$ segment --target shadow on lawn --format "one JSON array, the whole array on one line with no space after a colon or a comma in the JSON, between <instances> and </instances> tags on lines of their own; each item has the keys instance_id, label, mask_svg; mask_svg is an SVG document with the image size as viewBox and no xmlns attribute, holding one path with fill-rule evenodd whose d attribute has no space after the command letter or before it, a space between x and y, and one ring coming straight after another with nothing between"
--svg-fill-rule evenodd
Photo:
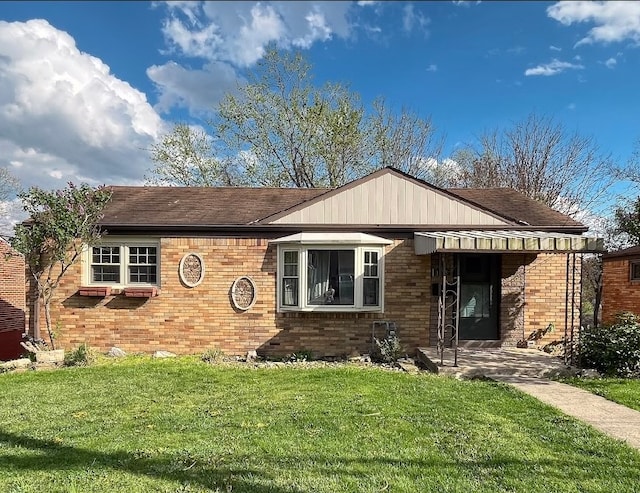
<instances>
[{"instance_id":1,"label":"shadow on lawn","mask_svg":"<svg viewBox=\"0 0 640 493\"><path fill-rule=\"evenodd\" d=\"M264 470L226 466L208 466L204 468L193 465L177 463L175 457L155 458L146 457L137 453L123 452L105 453L61 444L54 441L28 437L0 431L0 444L31 449L38 452L38 455L22 456L14 456L0 455L0 470L10 468L27 470L70 470L80 468L109 469L183 483L198 483L203 487L224 492L289 493L301 491L292 489L284 489L271 485L266 486L262 484L266 475ZM257 477L255 481L236 477L248 475Z\"/></svg>"},{"instance_id":2,"label":"shadow on lawn","mask_svg":"<svg viewBox=\"0 0 640 493\"><path fill-rule=\"evenodd\" d=\"M61 444L55 441L28 437L0 431L0 444L29 449L37 453L25 456L0 455L0 470L15 469L29 471L37 470L50 471L106 469L199 486L218 491L269 493L303 493L302 489L268 484L278 480L279 473L292 477L310 472L317 478L329 478L344 477L345 483L355 480L361 487L363 478L374 481L373 476L394 477L403 476L418 486L425 476L440 475L440 479L455 478L472 482L480 478L500 489L513 490L515 484L521 484L524 492L528 483L543 475L548 480L578 485L585 484L607 487L618 483L634 485L640 480L640 474L634 461L625 460L621 463L616 454L595 455L582 465L570 460L551 457L544 460L524 460L505 457L482 460L453 458L445 459L430 457L421 460L389 457L357 458L303 454L281 456L259 455L243 455L227 457L234 464L224 464L224 458L217 462L214 457L206 461L179 456L179 452L153 458L139 452L119 452L107 453ZM580 469L580 478L573 484L569 475ZM603 472L616 470L615 477ZM260 466L251 466L252 461Z\"/></svg>"}]
</instances>

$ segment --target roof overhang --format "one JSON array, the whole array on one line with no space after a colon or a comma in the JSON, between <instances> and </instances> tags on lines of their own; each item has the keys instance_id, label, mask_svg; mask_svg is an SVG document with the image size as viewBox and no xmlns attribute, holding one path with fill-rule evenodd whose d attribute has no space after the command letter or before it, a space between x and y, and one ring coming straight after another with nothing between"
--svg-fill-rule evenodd
<instances>
[{"instance_id":1,"label":"roof overhang","mask_svg":"<svg viewBox=\"0 0 640 493\"><path fill-rule=\"evenodd\" d=\"M574 234L539 231L522 231L514 230L486 231L471 230L463 231L415 232L414 237L415 254L424 255L440 252L562 252L589 253L605 251L603 239L590 237Z\"/></svg>"},{"instance_id":2,"label":"roof overhang","mask_svg":"<svg viewBox=\"0 0 640 493\"><path fill-rule=\"evenodd\" d=\"M307 244L324 244L328 245L343 244L347 244L352 245L356 244L377 245L388 245L393 243L393 241L369 234L352 232L301 232L269 241L276 244L286 243Z\"/></svg>"}]
</instances>

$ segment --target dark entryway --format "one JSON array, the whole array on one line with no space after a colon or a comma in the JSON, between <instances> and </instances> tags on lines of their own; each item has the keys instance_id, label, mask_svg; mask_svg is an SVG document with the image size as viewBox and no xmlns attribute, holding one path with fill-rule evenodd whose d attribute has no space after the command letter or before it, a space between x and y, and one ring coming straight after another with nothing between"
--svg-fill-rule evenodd
<instances>
[{"instance_id":1,"label":"dark entryway","mask_svg":"<svg viewBox=\"0 0 640 493\"><path fill-rule=\"evenodd\" d=\"M500 254L460 254L460 289L459 312L459 340L499 340L499 322L498 318L500 299Z\"/></svg>"}]
</instances>

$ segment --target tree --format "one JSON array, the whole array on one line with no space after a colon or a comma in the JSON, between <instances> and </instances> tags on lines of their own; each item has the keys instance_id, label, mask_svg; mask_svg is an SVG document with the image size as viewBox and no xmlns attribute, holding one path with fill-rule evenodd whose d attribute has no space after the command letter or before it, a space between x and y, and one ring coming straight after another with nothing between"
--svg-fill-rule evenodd
<instances>
[{"instance_id":1,"label":"tree","mask_svg":"<svg viewBox=\"0 0 640 493\"><path fill-rule=\"evenodd\" d=\"M146 178L147 182L154 185L205 186L221 186L233 184L231 177L227 175L227 168L221 160L215 157L214 147L211 139L202 129L192 128L185 124L179 124L174 127L173 131L163 136L159 143L151 146L152 160L157 164Z\"/></svg>"},{"instance_id":2,"label":"tree","mask_svg":"<svg viewBox=\"0 0 640 493\"><path fill-rule=\"evenodd\" d=\"M270 48L235 94L227 94L218 106L214 117L209 123L210 135L180 124L158 144L151 149L154 168L151 183L162 182L176 184L317 187L336 187L384 166L391 165L415 174L428 174L431 168L425 165L428 159L437 160L440 151L431 122L405 110L395 115L380 98L368 112L357 94L340 83L327 83L320 86L314 85L310 65L300 53L282 53Z\"/></svg>"},{"instance_id":3,"label":"tree","mask_svg":"<svg viewBox=\"0 0 640 493\"><path fill-rule=\"evenodd\" d=\"M475 146L467 146L456 153L454 159L460 165L459 185L479 188L510 187L557 210L572 215L596 205L605 195L613 182L610 156L602 154L592 138L570 132L553 118L532 114L506 128L483 132Z\"/></svg>"},{"instance_id":4,"label":"tree","mask_svg":"<svg viewBox=\"0 0 640 493\"><path fill-rule=\"evenodd\" d=\"M640 137L635 141L632 153L626 164L614 167L613 171L619 179L630 181L636 188L640 187Z\"/></svg>"},{"instance_id":5,"label":"tree","mask_svg":"<svg viewBox=\"0 0 640 493\"><path fill-rule=\"evenodd\" d=\"M640 197L638 197L633 201L631 201L627 204L616 207L614 214L614 218L616 227L616 232L623 235L634 245L640 245Z\"/></svg>"},{"instance_id":6,"label":"tree","mask_svg":"<svg viewBox=\"0 0 640 493\"><path fill-rule=\"evenodd\" d=\"M51 346L55 349L54 335L51 324L50 306L53 295L61 280L70 267L78 261L85 245L93 245L100 239L101 234L98 222L103 217L102 212L111 196L110 190L104 186L93 188L86 184L75 186L70 182L67 188L55 191L46 191L36 187L19 193L18 197L22 200L24 210L30 217L27 221L16 226L14 236L11 241L13 248L24 255L26 263L36 284L37 295L44 307L46 327Z\"/></svg>"},{"instance_id":7,"label":"tree","mask_svg":"<svg viewBox=\"0 0 640 493\"><path fill-rule=\"evenodd\" d=\"M9 237L13 229L12 218L11 218L14 207L14 204L11 200L14 193L19 189L19 180L11 173L7 167L0 167L0 233L6 233Z\"/></svg>"},{"instance_id":8,"label":"tree","mask_svg":"<svg viewBox=\"0 0 640 493\"><path fill-rule=\"evenodd\" d=\"M11 173L7 167L0 167L0 201L5 201L10 198L12 194L16 191L19 185L18 179L14 176Z\"/></svg>"}]
</instances>

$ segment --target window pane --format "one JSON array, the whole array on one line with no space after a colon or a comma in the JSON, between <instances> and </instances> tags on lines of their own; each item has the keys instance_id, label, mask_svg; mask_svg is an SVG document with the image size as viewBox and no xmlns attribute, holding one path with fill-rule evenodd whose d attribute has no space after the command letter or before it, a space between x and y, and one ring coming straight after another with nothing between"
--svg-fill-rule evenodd
<instances>
[{"instance_id":1,"label":"window pane","mask_svg":"<svg viewBox=\"0 0 640 493\"><path fill-rule=\"evenodd\" d=\"M129 247L129 263L134 264L156 264L156 247Z\"/></svg>"},{"instance_id":2,"label":"window pane","mask_svg":"<svg viewBox=\"0 0 640 493\"><path fill-rule=\"evenodd\" d=\"M464 318L486 318L490 316L491 296L491 284L466 284L462 283L460 290L460 316Z\"/></svg>"},{"instance_id":3,"label":"window pane","mask_svg":"<svg viewBox=\"0 0 640 493\"><path fill-rule=\"evenodd\" d=\"M354 276L355 250L309 250L307 260L307 302L311 305L354 305Z\"/></svg>"},{"instance_id":4,"label":"window pane","mask_svg":"<svg viewBox=\"0 0 640 493\"><path fill-rule=\"evenodd\" d=\"M365 306L379 306L379 278L365 278L363 281L363 302Z\"/></svg>"},{"instance_id":5,"label":"window pane","mask_svg":"<svg viewBox=\"0 0 640 493\"><path fill-rule=\"evenodd\" d=\"M289 278L287 279L283 279L282 288L282 306L298 306L298 278Z\"/></svg>"},{"instance_id":6,"label":"window pane","mask_svg":"<svg viewBox=\"0 0 640 493\"><path fill-rule=\"evenodd\" d=\"M631 264L631 279L634 280L640 280L640 262L635 262Z\"/></svg>"},{"instance_id":7,"label":"window pane","mask_svg":"<svg viewBox=\"0 0 640 493\"><path fill-rule=\"evenodd\" d=\"M285 264L284 267L284 276L289 277L297 277L298 274L297 269L297 265L289 265Z\"/></svg>"},{"instance_id":8,"label":"window pane","mask_svg":"<svg viewBox=\"0 0 640 493\"><path fill-rule=\"evenodd\" d=\"M101 265L97 266L92 266L92 281L95 282L116 282L116 283L120 281L120 270L119 266L108 266Z\"/></svg>"},{"instance_id":9,"label":"window pane","mask_svg":"<svg viewBox=\"0 0 640 493\"><path fill-rule=\"evenodd\" d=\"M129 283L155 283L157 278L156 273L156 266L129 266Z\"/></svg>"},{"instance_id":10,"label":"window pane","mask_svg":"<svg viewBox=\"0 0 640 493\"><path fill-rule=\"evenodd\" d=\"M285 251L284 254L284 263L289 264L297 264L298 262L298 252L296 251Z\"/></svg>"}]
</instances>

